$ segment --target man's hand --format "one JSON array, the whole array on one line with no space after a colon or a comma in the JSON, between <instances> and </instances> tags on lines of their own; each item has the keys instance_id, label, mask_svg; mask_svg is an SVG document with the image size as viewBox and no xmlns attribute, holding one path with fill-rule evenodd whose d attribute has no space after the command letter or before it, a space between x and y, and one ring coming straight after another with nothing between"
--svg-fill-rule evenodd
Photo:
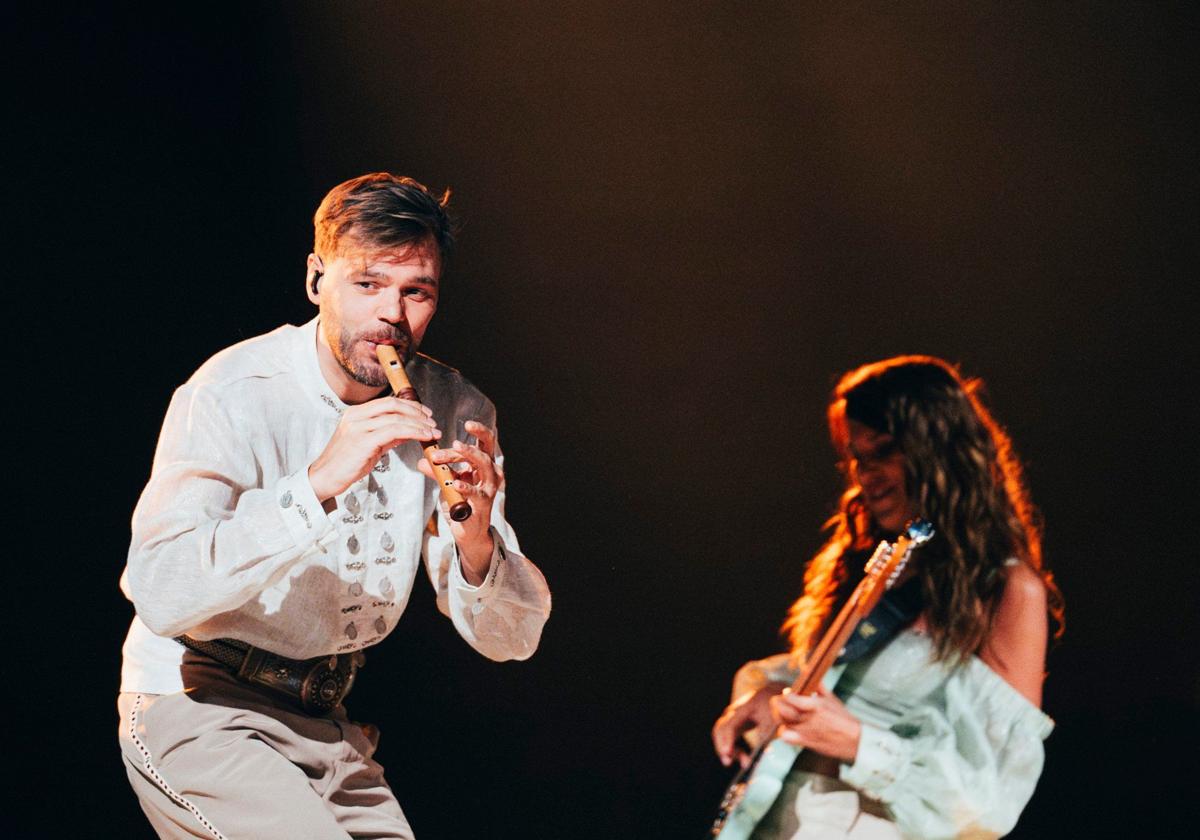
<instances>
[{"instance_id":1,"label":"man's hand","mask_svg":"<svg viewBox=\"0 0 1200 840\"><path fill-rule=\"evenodd\" d=\"M439 439L441 435L432 418L432 411L419 403L392 397L383 397L345 409L327 446L309 467L308 476L317 498L323 503L339 494L371 470L385 451L407 440L426 441Z\"/></svg>"},{"instance_id":2,"label":"man's hand","mask_svg":"<svg viewBox=\"0 0 1200 840\"><path fill-rule=\"evenodd\" d=\"M788 742L847 763L853 763L856 757L861 733L861 724L832 692L822 686L810 696L787 691L771 700L772 709L780 725L779 737Z\"/></svg>"},{"instance_id":3,"label":"man's hand","mask_svg":"<svg viewBox=\"0 0 1200 840\"><path fill-rule=\"evenodd\" d=\"M457 477L453 485L464 497L472 509L472 515L463 522L451 522L451 531L458 546L463 575L472 586L480 584L487 575L494 546L489 529L494 498L504 483L503 472L494 460L496 446L494 433L487 425L474 421L466 421L465 430L477 439L477 445L468 445L456 440L449 449L434 449L431 458L437 464L465 464L465 468L456 470ZM423 474L436 481L431 467L425 459L417 466ZM450 521L445 500L440 503L446 519Z\"/></svg>"},{"instance_id":4,"label":"man's hand","mask_svg":"<svg viewBox=\"0 0 1200 840\"><path fill-rule=\"evenodd\" d=\"M769 683L755 691L745 693L728 706L713 726L712 739L717 754L723 765L729 766L735 758L745 768L750 756L744 736L753 732L759 740L770 738L778 722L773 716L769 701L786 687L782 684Z\"/></svg>"}]
</instances>

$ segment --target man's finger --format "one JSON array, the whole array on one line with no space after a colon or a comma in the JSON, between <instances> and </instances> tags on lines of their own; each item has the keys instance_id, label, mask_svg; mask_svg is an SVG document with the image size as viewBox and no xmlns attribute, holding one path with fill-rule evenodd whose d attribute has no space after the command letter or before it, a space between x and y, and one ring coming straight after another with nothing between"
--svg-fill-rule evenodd
<instances>
[{"instance_id":1,"label":"man's finger","mask_svg":"<svg viewBox=\"0 0 1200 840\"><path fill-rule=\"evenodd\" d=\"M465 496L486 498L490 496L489 488L481 483L477 484L468 482L463 480L455 480L452 485L457 490Z\"/></svg>"},{"instance_id":2,"label":"man's finger","mask_svg":"<svg viewBox=\"0 0 1200 840\"><path fill-rule=\"evenodd\" d=\"M466 461L477 471L491 470L493 466L493 459L479 447L456 440L452 445L453 451L458 453L461 459Z\"/></svg>"},{"instance_id":3,"label":"man's finger","mask_svg":"<svg viewBox=\"0 0 1200 840\"><path fill-rule=\"evenodd\" d=\"M419 402L388 396L369 401L360 405L351 407L346 410L346 415L351 417L364 418L376 417L387 414L400 414L416 416L420 415L432 417L432 410Z\"/></svg>"},{"instance_id":4,"label":"man's finger","mask_svg":"<svg viewBox=\"0 0 1200 840\"><path fill-rule=\"evenodd\" d=\"M495 432L488 426L475 420L467 420L464 425L466 431L476 437L479 448L490 458L494 457L495 451Z\"/></svg>"},{"instance_id":5,"label":"man's finger","mask_svg":"<svg viewBox=\"0 0 1200 840\"><path fill-rule=\"evenodd\" d=\"M359 419L353 422L361 429L370 432L385 428L395 424L407 424L424 429L438 429L437 425L433 418L422 413L406 413L388 412L373 416Z\"/></svg>"},{"instance_id":6,"label":"man's finger","mask_svg":"<svg viewBox=\"0 0 1200 840\"><path fill-rule=\"evenodd\" d=\"M432 456L436 463L452 464L461 462L468 465L468 469L476 478L479 482L488 481L492 484L499 484L493 478L499 479L494 462L483 452L476 447L463 444L459 441L455 441L452 449L437 449Z\"/></svg>"},{"instance_id":7,"label":"man's finger","mask_svg":"<svg viewBox=\"0 0 1200 840\"><path fill-rule=\"evenodd\" d=\"M377 428L368 431L369 439L374 442L380 442L390 447L407 440L413 440L421 442L440 439L441 431L433 426L415 421L405 420L393 420L382 424Z\"/></svg>"},{"instance_id":8,"label":"man's finger","mask_svg":"<svg viewBox=\"0 0 1200 840\"><path fill-rule=\"evenodd\" d=\"M456 450L439 448L434 451L431 456L435 463L442 464L466 463L466 459Z\"/></svg>"}]
</instances>

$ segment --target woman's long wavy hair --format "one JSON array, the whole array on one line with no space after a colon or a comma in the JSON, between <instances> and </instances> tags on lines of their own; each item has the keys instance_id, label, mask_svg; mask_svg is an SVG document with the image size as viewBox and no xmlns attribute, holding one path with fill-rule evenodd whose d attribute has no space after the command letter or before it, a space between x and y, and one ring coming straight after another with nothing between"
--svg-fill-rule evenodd
<instances>
[{"instance_id":1,"label":"woman's long wavy hair","mask_svg":"<svg viewBox=\"0 0 1200 840\"><path fill-rule=\"evenodd\" d=\"M980 401L981 380L964 380L953 366L933 356L901 356L866 365L844 375L837 385L827 413L832 440L845 465L849 460L849 419L892 436L905 457L908 496L921 516L933 522L937 535L920 553L918 567L936 659L958 661L979 651L989 634L1004 586L1003 566L1010 557L1029 564L1044 580L1057 639L1063 630L1063 605L1060 592L1042 561L1040 524L1022 479L1022 472L1009 438ZM825 524L831 536L806 569L803 595L793 604L782 630L790 637L794 662L804 661L833 612L862 577L864 563L878 540L897 536L879 532L864 503L861 490L846 469L847 485L837 513Z\"/></svg>"}]
</instances>

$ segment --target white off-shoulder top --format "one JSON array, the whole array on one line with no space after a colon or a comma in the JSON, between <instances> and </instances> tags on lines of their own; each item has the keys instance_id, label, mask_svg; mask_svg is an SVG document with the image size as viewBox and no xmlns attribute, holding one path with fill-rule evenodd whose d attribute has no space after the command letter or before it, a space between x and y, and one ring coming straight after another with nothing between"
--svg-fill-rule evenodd
<instances>
[{"instance_id":1,"label":"white off-shoulder top","mask_svg":"<svg viewBox=\"0 0 1200 840\"><path fill-rule=\"evenodd\" d=\"M908 628L878 651L846 666L833 690L863 725L856 761L841 765L840 779L884 805L906 838L991 838L1010 832L1033 792L1044 763L1043 741L1053 729L1053 721L976 656L957 665L934 661L931 642L926 634ZM767 682L792 683L798 674L788 667L787 653L744 665L734 680L734 698Z\"/></svg>"}]
</instances>

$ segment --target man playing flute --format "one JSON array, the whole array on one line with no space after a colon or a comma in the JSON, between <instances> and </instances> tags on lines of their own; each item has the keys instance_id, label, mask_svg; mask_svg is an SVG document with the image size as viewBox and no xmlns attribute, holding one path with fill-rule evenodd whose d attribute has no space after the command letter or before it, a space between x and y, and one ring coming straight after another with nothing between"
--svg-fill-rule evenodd
<instances>
[{"instance_id":1,"label":"man playing flute","mask_svg":"<svg viewBox=\"0 0 1200 840\"><path fill-rule=\"evenodd\" d=\"M492 660L525 659L535 651L550 608L550 595L541 572L524 556L504 513L504 481L493 404L455 370L416 352L436 309L444 261L455 237L446 202L412 179L376 172L337 185L315 213L315 246L307 261L306 292L320 313L304 327L286 326L218 352L174 393L163 426L150 479L134 512L132 542L120 587L137 609L123 649L119 737L128 775L144 811L160 837L412 838L412 830L373 756L378 730L350 721L343 704L367 648L385 639L403 613L422 560L441 610L470 645ZM437 440L429 460L459 467L452 485L472 508L465 520L452 522L422 447ZM375 348L393 346L422 402L393 397Z\"/></svg>"}]
</instances>

